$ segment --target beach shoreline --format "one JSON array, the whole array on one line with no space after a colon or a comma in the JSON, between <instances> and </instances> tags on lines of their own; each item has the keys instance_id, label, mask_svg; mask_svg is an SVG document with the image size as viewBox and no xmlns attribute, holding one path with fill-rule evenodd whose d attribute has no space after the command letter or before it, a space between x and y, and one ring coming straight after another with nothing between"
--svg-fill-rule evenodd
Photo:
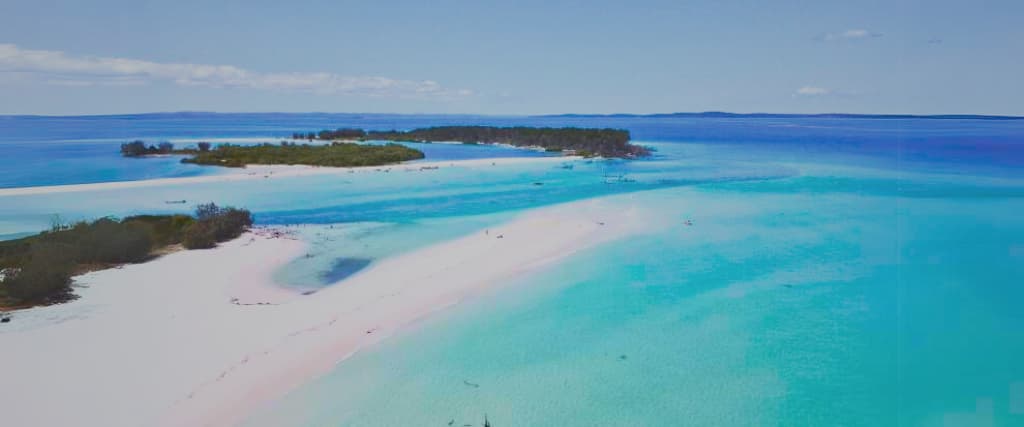
<instances>
[{"instance_id":1,"label":"beach shoreline","mask_svg":"<svg viewBox=\"0 0 1024 427\"><path fill-rule=\"evenodd\" d=\"M162 178L141 180L26 187L0 188L0 197L81 192L150 187L181 184L194 184L294 177L386 171L393 171L411 172L429 170L446 167L474 167L523 164L528 163L557 163L582 159L576 156L550 157L518 157L467 159L461 160L408 162L377 166L341 167L310 166L304 165L251 165L241 168L230 168L215 166L207 167L224 169L224 173L187 177Z\"/></svg>"},{"instance_id":2,"label":"beach shoreline","mask_svg":"<svg viewBox=\"0 0 1024 427\"><path fill-rule=\"evenodd\" d=\"M330 370L335 364L433 314L524 274L535 271L589 247L648 230L653 225L648 213L602 197L535 209L495 227L380 261L363 271L309 296L273 284L272 273L304 252L308 244L287 235L255 231L213 250L176 252L149 263L90 273L75 280L85 288L80 299L69 304L25 310L0 333L0 345L11 350L0 353L0 362L8 366L28 366L7 379L28 388L0 390L0 399L12 405L5 418L21 424L67 424L84 419L104 425L229 425L243 421L251 412ZM106 410L129 397L134 405L114 411ZM44 405L59 405L62 411L40 411ZM83 340L90 344L80 351Z\"/></svg>"}]
</instances>

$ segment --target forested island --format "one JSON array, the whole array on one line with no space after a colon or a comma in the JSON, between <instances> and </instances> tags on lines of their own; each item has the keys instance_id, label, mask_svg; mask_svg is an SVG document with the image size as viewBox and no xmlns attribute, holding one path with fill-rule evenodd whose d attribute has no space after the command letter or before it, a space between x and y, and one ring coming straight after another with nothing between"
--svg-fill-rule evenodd
<instances>
[{"instance_id":1,"label":"forested island","mask_svg":"<svg viewBox=\"0 0 1024 427\"><path fill-rule=\"evenodd\" d=\"M561 128L543 127L444 126L439 126L402 131L366 131L361 129L343 128L332 130L325 130L315 133L293 133L293 139L320 140L369 140L427 142L460 142L470 144L506 144L519 147L539 147L552 152L570 151L577 155L616 158L631 158L647 156L651 153L648 148L630 143L630 134L627 130L606 128L600 129L565 127Z\"/></svg>"},{"instance_id":2,"label":"forested island","mask_svg":"<svg viewBox=\"0 0 1024 427\"><path fill-rule=\"evenodd\" d=\"M425 155L420 151L398 144L370 145L342 142L320 145L299 144L283 141L279 144L242 145L222 144L212 147L209 143L201 142L197 144L197 148L175 149L172 143L166 142L155 145L147 145L141 140L121 145L121 154L127 157L138 157L173 154L190 156L182 159L182 163L189 163L230 167L243 167L249 164L270 165L302 165L339 167L376 166L397 163L410 160L422 159Z\"/></svg>"},{"instance_id":3,"label":"forested island","mask_svg":"<svg viewBox=\"0 0 1024 427\"><path fill-rule=\"evenodd\" d=\"M94 221L71 224L56 224L49 230L36 235L14 240L0 241L0 308L25 307L65 302L75 298L71 288L71 277L91 271L100 270L123 264L146 262L158 254L180 247L187 249L211 248L222 242L238 237L252 225L252 216L249 210L218 206L210 203L197 206L194 215L143 215L126 217L122 219L102 218Z\"/></svg>"}]
</instances>

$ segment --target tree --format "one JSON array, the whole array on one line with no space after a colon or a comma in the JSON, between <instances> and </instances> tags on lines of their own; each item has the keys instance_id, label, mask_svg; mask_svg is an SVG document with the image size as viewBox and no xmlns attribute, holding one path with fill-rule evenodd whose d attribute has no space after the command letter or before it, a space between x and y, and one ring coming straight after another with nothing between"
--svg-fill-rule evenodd
<instances>
[{"instance_id":1,"label":"tree","mask_svg":"<svg viewBox=\"0 0 1024 427\"><path fill-rule=\"evenodd\" d=\"M132 157L136 156L140 156L146 154L147 148L144 142L140 140L136 140L129 143L125 143L121 145L121 151L122 155Z\"/></svg>"},{"instance_id":2,"label":"tree","mask_svg":"<svg viewBox=\"0 0 1024 427\"><path fill-rule=\"evenodd\" d=\"M160 142L158 145L158 152L162 154L167 154L172 152L174 148L174 144L169 142L165 141L164 142Z\"/></svg>"},{"instance_id":3,"label":"tree","mask_svg":"<svg viewBox=\"0 0 1024 427\"><path fill-rule=\"evenodd\" d=\"M199 151L202 152L207 152L211 149L211 144L208 142L199 142L197 145Z\"/></svg>"},{"instance_id":4,"label":"tree","mask_svg":"<svg viewBox=\"0 0 1024 427\"><path fill-rule=\"evenodd\" d=\"M219 242L230 240L239 236L253 224L251 213L247 210L230 207L222 208L213 203L208 203L196 206L196 213L197 221L186 230L182 243L188 249L212 248Z\"/></svg>"},{"instance_id":5,"label":"tree","mask_svg":"<svg viewBox=\"0 0 1024 427\"><path fill-rule=\"evenodd\" d=\"M195 210L196 218L200 221L207 221L217 216L221 211L221 210L216 204L211 202L212 203L201 204L196 206Z\"/></svg>"}]
</instances>

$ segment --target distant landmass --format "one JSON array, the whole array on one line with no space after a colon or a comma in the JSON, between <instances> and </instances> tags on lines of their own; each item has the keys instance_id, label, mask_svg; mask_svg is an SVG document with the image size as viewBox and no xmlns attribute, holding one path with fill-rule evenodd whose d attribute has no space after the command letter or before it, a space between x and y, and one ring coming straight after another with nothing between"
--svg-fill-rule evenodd
<instances>
[{"instance_id":1,"label":"distant landmass","mask_svg":"<svg viewBox=\"0 0 1024 427\"><path fill-rule=\"evenodd\" d=\"M373 140L423 142L459 142L467 144L505 144L520 147L539 147L550 152L560 152L585 156L599 156L611 158L634 158L650 155L650 149L631 143L629 130L605 128L601 129L569 127L529 127L521 126L507 127L485 126L438 126L408 130L370 131L354 128L343 128L304 133L300 132L292 135L293 139L346 140Z\"/></svg>"},{"instance_id":2,"label":"distant landmass","mask_svg":"<svg viewBox=\"0 0 1024 427\"><path fill-rule=\"evenodd\" d=\"M181 155L189 156L181 159L182 163L230 167L243 167L250 164L269 165L301 165L339 167L378 166L425 158L423 152L399 144L369 145L339 142L323 145L296 144L283 141L278 145L267 143L255 145L243 145L221 144L214 146L208 142L198 142L195 148L176 149L171 142L162 142L157 145L147 145L143 140L122 144L120 150L123 156L135 158L163 155Z\"/></svg>"},{"instance_id":3,"label":"distant landmass","mask_svg":"<svg viewBox=\"0 0 1024 427\"><path fill-rule=\"evenodd\" d=\"M564 114L532 116L536 117L620 117L643 118L826 118L849 119L958 119L981 120L1024 120L1024 116L981 115L959 114L930 115L894 114L860 114L838 113L804 114L769 113L736 113L711 111L693 113L689 112L638 114L621 113L615 114Z\"/></svg>"},{"instance_id":4,"label":"distant landmass","mask_svg":"<svg viewBox=\"0 0 1024 427\"><path fill-rule=\"evenodd\" d=\"M496 115L466 114L427 114L381 113L273 112L245 113L221 112L180 111L182 112L158 112L126 114L74 115L0 115L0 120L58 118L87 120L96 119L120 119L132 120L142 118L188 118L210 116L231 116L261 119L298 115L308 116L341 117L357 119L380 117L422 117L445 118L525 118L592 117L673 118L797 118L904 119L951 119L974 120L1024 120L1024 116L966 114L919 115L915 114L869 114L835 113L802 114L782 113L738 113L714 111L702 112L685 112L638 114L633 113L587 114L574 113L539 115Z\"/></svg>"}]
</instances>

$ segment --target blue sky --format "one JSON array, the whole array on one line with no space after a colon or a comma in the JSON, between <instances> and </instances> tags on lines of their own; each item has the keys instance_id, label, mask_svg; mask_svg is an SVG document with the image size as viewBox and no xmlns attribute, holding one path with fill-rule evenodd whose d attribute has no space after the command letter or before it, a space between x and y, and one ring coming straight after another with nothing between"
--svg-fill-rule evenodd
<instances>
[{"instance_id":1,"label":"blue sky","mask_svg":"<svg viewBox=\"0 0 1024 427\"><path fill-rule=\"evenodd\" d=\"M689 1L573 2L395 1L92 1L4 0L0 6L0 114L92 114L170 111L292 111L505 114L656 112L721 110L739 112L963 113L1024 115L1024 1Z\"/></svg>"}]
</instances>

